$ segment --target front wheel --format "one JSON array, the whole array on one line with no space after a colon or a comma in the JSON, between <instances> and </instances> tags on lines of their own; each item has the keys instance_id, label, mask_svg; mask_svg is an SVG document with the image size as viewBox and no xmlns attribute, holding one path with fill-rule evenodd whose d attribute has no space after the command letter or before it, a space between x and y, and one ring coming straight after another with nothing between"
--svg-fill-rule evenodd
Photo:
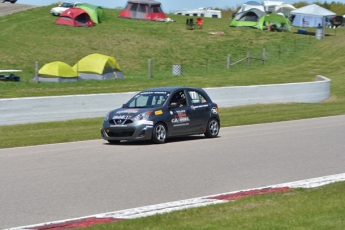
<instances>
[{"instance_id":1,"label":"front wheel","mask_svg":"<svg viewBox=\"0 0 345 230\"><path fill-rule=\"evenodd\" d=\"M165 143L165 142L167 138L167 131L165 125L163 123L159 122L154 127L152 135L152 142L156 144L160 144Z\"/></svg>"},{"instance_id":2,"label":"front wheel","mask_svg":"<svg viewBox=\"0 0 345 230\"><path fill-rule=\"evenodd\" d=\"M213 118L211 118L208 122L206 130L207 131L203 134L208 138L213 138L217 137L217 136L219 132L219 121L217 119Z\"/></svg>"}]
</instances>

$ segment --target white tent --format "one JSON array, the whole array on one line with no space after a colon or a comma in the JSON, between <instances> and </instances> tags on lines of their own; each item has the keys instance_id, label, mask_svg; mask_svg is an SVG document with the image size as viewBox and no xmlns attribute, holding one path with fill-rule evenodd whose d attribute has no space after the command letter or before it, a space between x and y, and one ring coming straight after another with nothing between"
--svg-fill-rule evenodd
<instances>
[{"instance_id":1,"label":"white tent","mask_svg":"<svg viewBox=\"0 0 345 230\"><path fill-rule=\"evenodd\" d=\"M249 1L244 3L243 3L241 7L237 13L241 13L242 12L247 11L254 8L257 9L261 10L261 11L265 12L264 6L260 3L255 1Z\"/></svg>"},{"instance_id":2,"label":"white tent","mask_svg":"<svg viewBox=\"0 0 345 230\"><path fill-rule=\"evenodd\" d=\"M263 1L263 5L266 12L276 13L275 11L276 7L277 7L284 4L284 2L278 1Z\"/></svg>"},{"instance_id":3,"label":"white tent","mask_svg":"<svg viewBox=\"0 0 345 230\"><path fill-rule=\"evenodd\" d=\"M333 12L326 9L315 4L311 4L297 9L290 12L292 15L296 15L293 21L293 26L310 27L318 27L319 25L323 25L325 22L326 17L336 16L336 13Z\"/></svg>"},{"instance_id":4,"label":"white tent","mask_svg":"<svg viewBox=\"0 0 345 230\"><path fill-rule=\"evenodd\" d=\"M290 12L296 9L293 5L289 4L284 4L277 6L274 11L274 13L281 13L288 17L289 15L290 17Z\"/></svg>"}]
</instances>

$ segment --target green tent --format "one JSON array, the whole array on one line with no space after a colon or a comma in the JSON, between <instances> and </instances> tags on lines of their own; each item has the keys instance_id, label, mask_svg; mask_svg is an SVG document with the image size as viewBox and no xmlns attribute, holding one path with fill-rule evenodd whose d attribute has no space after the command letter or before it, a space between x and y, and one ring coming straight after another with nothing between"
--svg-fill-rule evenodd
<instances>
[{"instance_id":1,"label":"green tent","mask_svg":"<svg viewBox=\"0 0 345 230\"><path fill-rule=\"evenodd\" d=\"M74 70L78 72L82 80L83 79L87 79L100 80L118 78L123 78L125 77L119 65L115 59L113 57L101 54L95 53L86 56L77 62L73 67Z\"/></svg>"},{"instance_id":2,"label":"green tent","mask_svg":"<svg viewBox=\"0 0 345 230\"><path fill-rule=\"evenodd\" d=\"M94 23L98 24L106 20L106 17L103 8L100 6L98 6L86 3L79 4L81 5L76 6L76 8L80 8L86 11L89 15L91 19Z\"/></svg>"},{"instance_id":3,"label":"green tent","mask_svg":"<svg viewBox=\"0 0 345 230\"><path fill-rule=\"evenodd\" d=\"M291 24L287 18L284 15L280 14L266 14L259 19L258 25L258 29L262 30L266 29L268 25L272 23L275 24L276 28L281 31L290 31L291 29Z\"/></svg>"},{"instance_id":4,"label":"green tent","mask_svg":"<svg viewBox=\"0 0 345 230\"><path fill-rule=\"evenodd\" d=\"M252 9L238 13L235 16L232 20L229 26L232 27L236 27L253 28L257 28L259 19L264 15L265 15L265 12L261 11L260 9L252 8Z\"/></svg>"},{"instance_id":5,"label":"green tent","mask_svg":"<svg viewBox=\"0 0 345 230\"><path fill-rule=\"evenodd\" d=\"M39 81L50 82L61 82L78 81L79 79L79 75L71 66L66 63L58 61L48 63L43 66L38 72Z\"/></svg>"}]
</instances>

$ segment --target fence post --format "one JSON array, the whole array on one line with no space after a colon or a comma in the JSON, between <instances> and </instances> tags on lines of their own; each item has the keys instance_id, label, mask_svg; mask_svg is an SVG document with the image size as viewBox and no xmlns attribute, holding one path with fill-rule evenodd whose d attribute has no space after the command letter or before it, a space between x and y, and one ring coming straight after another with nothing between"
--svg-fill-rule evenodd
<instances>
[{"instance_id":1,"label":"fence post","mask_svg":"<svg viewBox=\"0 0 345 230\"><path fill-rule=\"evenodd\" d=\"M148 77L151 78L152 76L152 61L150 58L148 61Z\"/></svg>"},{"instance_id":2,"label":"fence post","mask_svg":"<svg viewBox=\"0 0 345 230\"><path fill-rule=\"evenodd\" d=\"M38 63L36 60L35 65L35 78L37 84L39 82L38 75Z\"/></svg>"},{"instance_id":3,"label":"fence post","mask_svg":"<svg viewBox=\"0 0 345 230\"><path fill-rule=\"evenodd\" d=\"M230 61L231 57L229 53L227 56L227 69L230 69L231 64L230 66Z\"/></svg>"},{"instance_id":4,"label":"fence post","mask_svg":"<svg viewBox=\"0 0 345 230\"><path fill-rule=\"evenodd\" d=\"M267 49L263 48L262 60L262 64L264 64L266 60L266 50Z\"/></svg>"},{"instance_id":5,"label":"fence post","mask_svg":"<svg viewBox=\"0 0 345 230\"><path fill-rule=\"evenodd\" d=\"M324 39L325 38L326 24L324 22L323 26L323 30L322 37Z\"/></svg>"},{"instance_id":6,"label":"fence post","mask_svg":"<svg viewBox=\"0 0 345 230\"><path fill-rule=\"evenodd\" d=\"M247 66L250 66L250 52L248 52L247 55Z\"/></svg>"}]
</instances>

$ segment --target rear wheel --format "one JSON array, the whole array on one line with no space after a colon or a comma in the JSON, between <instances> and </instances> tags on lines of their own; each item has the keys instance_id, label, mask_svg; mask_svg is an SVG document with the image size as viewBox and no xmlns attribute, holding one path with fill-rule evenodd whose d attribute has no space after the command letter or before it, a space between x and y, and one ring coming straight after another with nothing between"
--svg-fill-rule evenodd
<instances>
[{"instance_id":1,"label":"rear wheel","mask_svg":"<svg viewBox=\"0 0 345 230\"><path fill-rule=\"evenodd\" d=\"M107 141L111 144L116 144L120 143L120 140L109 140Z\"/></svg>"},{"instance_id":2,"label":"rear wheel","mask_svg":"<svg viewBox=\"0 0 345 230\"><path fill-rule=\"evenodd\" d=\"M208 138L213 138L217 137L217 136L219 132L219 123L217 119L213 118L211 118L208 122L206 132L203 134Z\"/></svg>"},{"instance_id":3,"label":"rear wheel","mask_svg":"<svg viewBox=\"0 0 345 230\"><path fill-rule=\"evenodd\" d=\"M152 137L152 142L158 144L160 144L165 143L165 142L167 138L167 131L165 125L163 123L159 122L154 127Z\"/></svg>"}]
</instances>

